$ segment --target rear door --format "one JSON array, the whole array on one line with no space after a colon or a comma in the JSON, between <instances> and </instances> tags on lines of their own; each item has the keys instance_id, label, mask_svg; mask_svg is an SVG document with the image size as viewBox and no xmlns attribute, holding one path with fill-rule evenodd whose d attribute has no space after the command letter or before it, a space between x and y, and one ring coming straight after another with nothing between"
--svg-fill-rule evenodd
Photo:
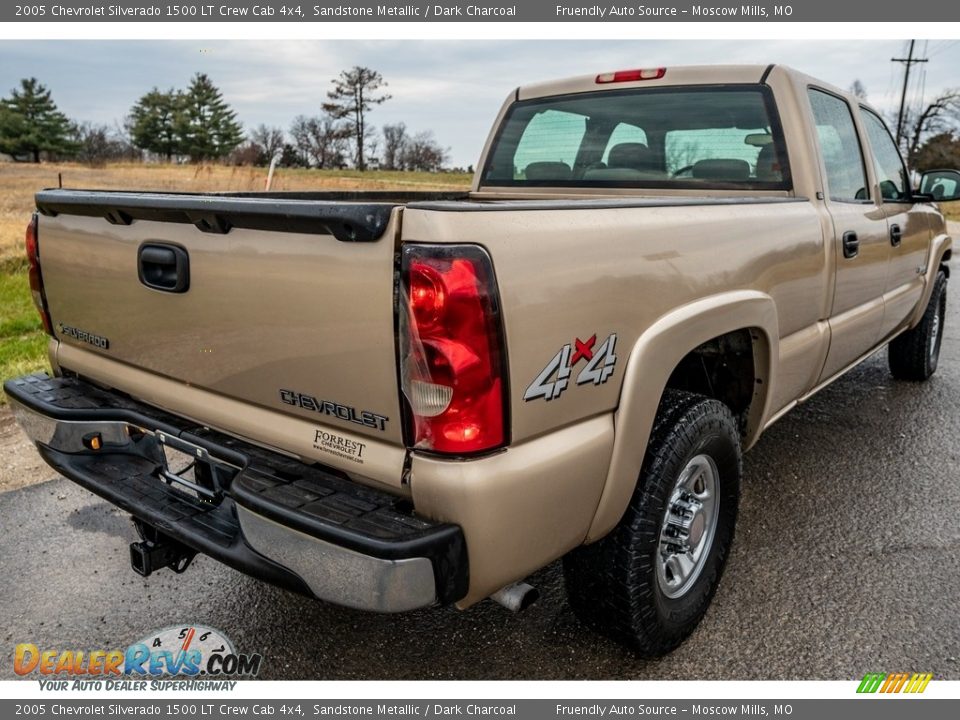
<instances>
[{"instance_id":1,"label":"rear door","mask_svg":"<svg viewBox=\"0 0 960 720\"><path fill-rule=\"evenodd\" d=\"M861 108L864 127L870 143L881 203L881 211L885 216L891 248L885 287L885 310L881 333L884 338L902 325L911 314L922 294L931 233L924 213L916 211L910 197L909 175L894 141L882 120L868 108Z\"/></svg>"},{"instance_id":2,"label":"rear door","mask_svg":"<svg viewBox=\"0 0 960 720\"><path fill-rule=\"evenodd\" d=\"M830 317L831 343L820 380L829 378L862 355L877 342L880 336L884 310L883 294L890 251L886 219L871 191L864 150L851 107L843 97L812 86L808 92L819 144L825 190L824 201L832 218L836 269L834 298Z\"/></svg>"}]
</instances>

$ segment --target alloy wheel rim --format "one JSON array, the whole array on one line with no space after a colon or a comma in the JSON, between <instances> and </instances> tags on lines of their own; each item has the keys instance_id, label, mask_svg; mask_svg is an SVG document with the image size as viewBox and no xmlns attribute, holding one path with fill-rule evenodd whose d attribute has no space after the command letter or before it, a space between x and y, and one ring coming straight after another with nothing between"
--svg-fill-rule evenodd
<instances>
[{"instance_id":1,"label":"alloy wheel rim","mask_svg":"<svg viewBox=\"0 0 960 720\"><path fill-rule=\"evenodd\" d=\"M939 306L933 317L931 327L929 351L929 356L932 361L936 356L940 332L941 320L941 314Z\"/></svg>"},{"instance_id":2,"label":"alloy wheel rim","mask_svg":"<svg viewBox=\"0 0 960 720\"><path fill-rule=\"evenodd\" d=\"M713 459L709 455L701 454L692 458L679 474L672 490L661 524L656 564L658 585L665 596L674 599L681 597L689 591L701 573L713 543L717 524L719 504L719 473Z\"/></svg>"}]
</instances>

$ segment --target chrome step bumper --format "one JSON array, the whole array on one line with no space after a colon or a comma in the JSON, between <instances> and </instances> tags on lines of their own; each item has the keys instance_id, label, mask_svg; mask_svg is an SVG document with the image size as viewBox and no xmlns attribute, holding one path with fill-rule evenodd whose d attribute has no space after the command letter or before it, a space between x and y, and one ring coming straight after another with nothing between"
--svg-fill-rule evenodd
<instances>
[{"instance_id":1,"label":"chrome step bumper","mask_svg":"<svg viewBox=\"0 0 960 720\"><path fill-rule=\"evenodd\" d=\"M454 602L466 595L468 580L466 548L460 527L419 518L404 499L354 483L340 473L268 451L75 378L52 378L40 373L9 381L3 385L15 416L46 462L58 472L180 543L263 580L337 604L378 612L398 612ZM170 466L170 454L190 460L191 475Z\"/></svg>"}]
</instances>

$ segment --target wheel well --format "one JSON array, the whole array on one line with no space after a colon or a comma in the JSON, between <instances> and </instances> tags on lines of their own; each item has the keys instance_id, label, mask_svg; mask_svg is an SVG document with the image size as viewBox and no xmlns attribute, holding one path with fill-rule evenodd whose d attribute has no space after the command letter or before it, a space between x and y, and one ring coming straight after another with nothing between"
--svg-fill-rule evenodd
<instances>
[{"instance_id":1,"label":"wheel well","mask_svg":"<svg viewBox=\"0 0 960 720\"><path fill-rule=\"evenodd\" d=\"M667 382L667 388L698 393L718 400L726 404L738 419L741 432L745 431L749 412L756 388L757 378L752 333L747 329L741 329L714 338L702 344L687 354L677 365Z\"/></svg>"}]
</instances>

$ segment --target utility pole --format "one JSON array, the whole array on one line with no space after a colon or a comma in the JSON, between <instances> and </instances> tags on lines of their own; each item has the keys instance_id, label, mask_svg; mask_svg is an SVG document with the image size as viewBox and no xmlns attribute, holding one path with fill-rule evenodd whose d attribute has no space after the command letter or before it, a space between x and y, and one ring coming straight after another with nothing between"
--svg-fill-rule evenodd
<instances>
[{"instance_id":1,"label":"utility pole","mask_svg":"<svg viewBox=\"0 0 960 720\"><path fill-rule=\"evenodd\" d=\"M928 62L928 58L916 59L913 56L916 40L911 40L907 58L891 58L892 62L904 63L905 67L903 86L898 116L896 136L896 144L899 149L903 134L903 125L905 113L906 97L911 66L915 64Z\"/></svg>"}]
</instances>

